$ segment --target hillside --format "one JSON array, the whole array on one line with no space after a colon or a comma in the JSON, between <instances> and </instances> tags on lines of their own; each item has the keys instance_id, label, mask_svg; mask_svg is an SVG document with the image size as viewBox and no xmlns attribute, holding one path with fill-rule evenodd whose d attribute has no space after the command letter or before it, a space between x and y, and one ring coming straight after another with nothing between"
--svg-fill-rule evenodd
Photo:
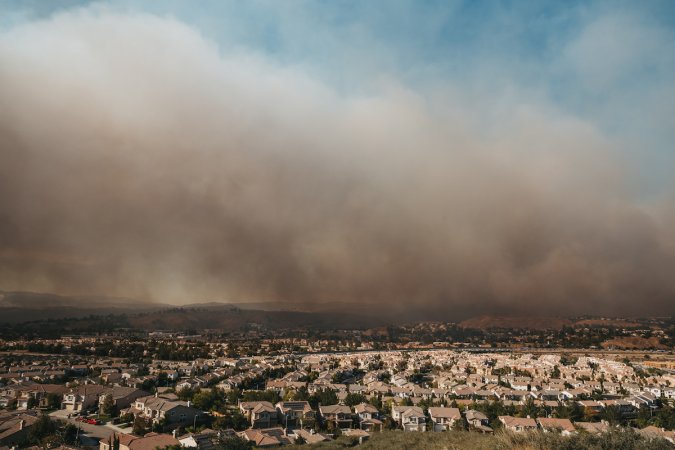
<instances>
[{"instance_id":1,"label":"hillside","mask_svg":"<svg viewBox=\"0 0 675 450\"><path fill-rule=\"evenodd\" d=\"M481 316L462 321L458 325L463 328L483 329L500 328L526 329L545 330L555 330L560 329L564 327L573 325L572 321L568 319L553 317L535 317L513 316Z\"/></svg>"},{"instance_id":2,"label":"hillside","mask_svg":"<svg viewBox=\"0 0 675 450\"><path fill-rule=\"evenodd\" d=\"M603 450L609 449L640 450L657 450L673 448L672 444L662 439L648 439L629 429L622 431L617 430L602 434L581 433L566 437L556 433L520 433L516 434L497 431L494 435L454 431L439 433L420 433L396 431L388 431L381 433L374 433L371 438L362 445L355 447L354 439L340 436L337 440L317 444L300 446L294 445L286 447L290 450L307 449L327 450L352 447L362 450L404 450L415 449L436 450L459 449L494 450L535 450L568 449Z\"/></svg>"},{"instance_id":3,"label":"hillside","mask_svg":"<svg viewBox=\"0 0 675 450\"><path fill-rule=\"evenodd\" d=\"M638 322L625 319L585 319L574 322L574 327L597 327L632 328L639 327L642 325Z\"/></svg>"},{"instance_id":4,"label":"hillside","mask_svg":"<svg viewBox=\"0 0 675 450\"><path fill-rule=\"evenodd\" d=\"M617 338L605 341L601 344L603 348L625 349L628 350L633 349L637 350L656 349L669 349L669 347L661 344L657 337L645 338L637 336L631 336L629 337L625 337Z\"/></svg>"},{"instance_id":5,"label":"hillside","mask_svg":"<svg viewBox=\"0 0 675 450\"><path fill-rule=\"evenodd\" d=\"M170 307L169 305L142 300L95 295L85 296L68 296L46 293L0 291L0 323L21 323L27 321L86 317L91 315L128 314L161 310Z\"/></svg>"},{"instance_id":6,"label":"hillside","mask_svg":"<svg viewBox=\"0 0 675 450\"><path fill-rule=\"evenodd\" d=\"M174 308L162 311L135 315L128 317L129 326L136 329L147 330L170 330L217 329L225 331L234 331L253 326L261 326L267 329L299 328L322 329L357 328L367 328L381 324L381 319L369 316L344 313L340 314L311 312L246 310L237 308L225 309L208 309Z\"/></svg>"}]
</instances>

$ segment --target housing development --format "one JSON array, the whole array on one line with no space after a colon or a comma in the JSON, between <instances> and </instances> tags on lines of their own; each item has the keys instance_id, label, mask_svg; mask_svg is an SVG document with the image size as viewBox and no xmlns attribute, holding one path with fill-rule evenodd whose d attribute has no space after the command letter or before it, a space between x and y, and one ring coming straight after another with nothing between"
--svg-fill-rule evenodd
<instances>
[{"instance_id":1,"label":"housing development","mask_svg":"<svg viewBox=\"0 0 675 450\"><path fill-rule=\"evenodd\" d=\"M487 347L453 348L457 343L437 342L425 350L406 344L395 350L369 350L370 344L361 343L362 350L305 353L285 350L268 342L253 356L233 355L234 344L226 341L208 342L201 336L151 332L144 339L101 336L24 340L4 339L0 359L0 447L47 445L96 447L102 450L135 450L178 446L201 449L239 445L261 447L342 442L357 445L387 433L552 433L563 436L618 432L635 433L648 442L675 443L675 358L671 352L606 349L551 350L534 348L514 350ZM127 349L129 357L105 356L116 348Z\"/></svg>"}]
</instances>

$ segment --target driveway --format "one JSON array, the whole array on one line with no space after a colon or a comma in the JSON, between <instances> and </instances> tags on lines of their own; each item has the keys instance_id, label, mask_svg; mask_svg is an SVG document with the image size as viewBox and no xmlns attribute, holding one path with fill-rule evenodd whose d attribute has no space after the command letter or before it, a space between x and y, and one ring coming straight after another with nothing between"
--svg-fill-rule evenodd
<instances>
[{"instance_id":1,"label":"driveway","mask_svg":"<svg viewBox=\"0 0 675 450\"><path fill-rule=\"evenodd\" d=\"M62 420L73 424L78 427L85 440L89 440L87 438L95 439L97 441L103 438L107 438L115 431L119 430L119 427L112 428L105 425L94 425L76 421L75 418L67 418L69 411L65 410L58 410L49 414L52 418Z\"/></svg>"}]
</instances>

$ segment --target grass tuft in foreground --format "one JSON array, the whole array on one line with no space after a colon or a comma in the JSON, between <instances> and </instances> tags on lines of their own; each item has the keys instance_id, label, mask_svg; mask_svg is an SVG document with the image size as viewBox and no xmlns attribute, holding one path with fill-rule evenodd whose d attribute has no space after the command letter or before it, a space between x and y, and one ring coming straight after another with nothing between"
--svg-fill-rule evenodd
<instances>
[{"instance_id":1,"label":"grass tuft in foreground","mask_svg":"<svg viewBox=\"0 0 675 450\"><path fill-rule=\"evenodd\" d=\"M648 439L630 429L621 429L602 434L581 433L567 437L558 434L541 432L516 434L507 432L498 432L493 435L487 435L467 432L419 433L392 431L374 434L370 440L359 446L356 440L345 437L340 437L334 441L310 445L285 447L291 449L334 449L355 447L361 450L408 450L412 449L445 450L475 449L482 450L575 450L579 449L598 450L650 450L675 449L674 445L663 439Z\"/></svg>"}]
</instances>

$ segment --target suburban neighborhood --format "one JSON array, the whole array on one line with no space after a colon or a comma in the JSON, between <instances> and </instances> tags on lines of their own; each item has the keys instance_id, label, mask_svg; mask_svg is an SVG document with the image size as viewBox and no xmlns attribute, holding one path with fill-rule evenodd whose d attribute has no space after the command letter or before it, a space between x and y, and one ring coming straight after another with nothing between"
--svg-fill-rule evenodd
<instances>
[{"instance_id":1,"label":"suburban neighborhood","mask_svg":"<svg viewBox=\"0 0 675 450\"><path fill-rule=\"evenodd\" d=\"M675 444L675 372L664 363L652 365L653 359L614 351L606 354L574 352L493 352L488 349L462 350L445 348L296 354L292 353L250 357L218 356L221 347L208 345L206 356L190 360L153 358L148 354L138 362L128 358L66 355L16 351L0 355L0 448L19 448L38 444L51 435L52 444L91 447L107 450L120 449L139 450L179 446L210 450L231 441L262 448L350 439L356 446L381 433L397 431L404 433L556 433L565 436L628 429L645 437Z\"/></svg>"}]
</instances>

